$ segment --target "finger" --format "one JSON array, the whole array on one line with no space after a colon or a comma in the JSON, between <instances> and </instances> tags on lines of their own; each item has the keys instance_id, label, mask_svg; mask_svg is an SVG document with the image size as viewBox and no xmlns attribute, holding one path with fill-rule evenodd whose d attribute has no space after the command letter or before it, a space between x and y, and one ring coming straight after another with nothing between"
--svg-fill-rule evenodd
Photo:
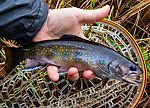
<instances>
[{"instance_id":1,"label":"finger","mask_svg":"<svg viewBox=\"0 0 150 108\"><path fill-rule=\"evenodd\" d=\"M48 66L47 69L48 74L49 78L53 81L58 81L59 79L58 68L54 66Z\"/></svg>"},{"instance_id":2,"label":"finger","mask_svg":"<svg viewBox=\"0 0 150 108\"><path fill-rule=\"evenodd\" d=\"M78 69L74 67L71 67L68 71L67 77L68 75L69 80L74 81L76 81L79 77Z\"/></svg>"},{"instance_id":3,"label":"finger","mask_svg":"<svg viewBox=\"0 0 150 108\"><path fill-rule=\"evenodd\" d=\"M96 22L105 17L108 15L110 9L109 5L107 5L99 9L91 10L80 10L80 12L79 12L77 17L78 17L80 23L83 24L92 23Z\"/></svg>"},{"instance_id":4,"label":"finger","mask_svg":"<svg viewBox=\"0 0 150 108\"><path fill-rule=\"evenodd\" d=\"M93 71L89 70L85 70L83 73L83 77L89 80L93 80L96 76Z\"/></svg>"}]
</instances>

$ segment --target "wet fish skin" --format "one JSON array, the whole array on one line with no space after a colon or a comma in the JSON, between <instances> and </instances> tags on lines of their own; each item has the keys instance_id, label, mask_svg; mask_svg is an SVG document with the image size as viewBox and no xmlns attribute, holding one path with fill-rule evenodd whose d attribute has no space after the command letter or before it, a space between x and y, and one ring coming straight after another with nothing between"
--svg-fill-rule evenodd
<instances>
[{"instance_id":1,"label":"wet fish skin","mask_svg":"<svg viewBox=\"0 0 150 108\"><path fill-rule=\"evenodd\" d=\"M59 67L59 71L64 72L66 72L69 68L73 66L78 68L79 71L84 71L85 69L89 69L95 72L96 75L101 77L112 78L128 82L129 83L140 83L136 78L136 76L140 74L142 71L140 67L139 67L133 62L127 58L115 51L103 45L86 40L83 39L72 35L66 35L59 39L34 43L24 48L20 48L17 52L24 56L20 59L14 58L18 61L17 63L24 59L27 61L26 68L29 68L38 66L49 65L53 65ZM7 56L7 52L12 52L6 50L6 54Z\"/></svg>"}]
</instances>

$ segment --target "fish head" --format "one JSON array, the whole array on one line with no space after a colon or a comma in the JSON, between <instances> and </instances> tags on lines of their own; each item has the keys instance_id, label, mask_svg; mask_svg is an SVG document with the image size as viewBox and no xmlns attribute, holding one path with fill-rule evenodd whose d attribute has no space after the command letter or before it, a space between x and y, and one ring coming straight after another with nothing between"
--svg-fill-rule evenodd
<instances>
[{"instance_id":1,"label":"fish head","mask_svg":"<svg viewBox=\"0 0 150 108\"><path fill-rule=\"evenodd\" d=\"M113 77L117 79L122 80L131 84L137 84L142 82L138 79L138 76L142 73L142 69L137 65L133 62L127 59L128 60L124 60L118 59L110 63L109 68L111 70L112 74Z\"/></svg>"},{"instance_id":2,"label":"fish head","mask_svg":"<svg viewBox=\"0 0 150 108\"><path fill-rule=\"evenodd\" d=\"M138 78L139 75L143 72L141 68L138 66L132 63L128 63L130 64L126 64L126 66L124 65L125 66L121 68L126 68L127 71L122 70L124 71L122 77L121 76L122 80L123 80L130 83L134 84L141 83L141 82Z\"/></svg>"}]
</instances>

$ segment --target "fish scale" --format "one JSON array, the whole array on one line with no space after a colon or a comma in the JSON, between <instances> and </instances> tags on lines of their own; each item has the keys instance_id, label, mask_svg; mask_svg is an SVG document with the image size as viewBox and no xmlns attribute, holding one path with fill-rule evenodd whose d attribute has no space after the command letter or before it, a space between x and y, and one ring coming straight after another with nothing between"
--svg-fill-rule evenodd
<instances>
[{"instance_id":1,"label":"fish scale","mask_svg":"<svg viewBox=\"0 0 150 108\"><path fill-rule=\"evenodd\" d=\"M71 67L73 66L77 68L81 72L87 69L93 70L95 74L100 77L112 78L128 82L129 83L135 84L136 83L140 83L137 78L137 74L138 76L142 71L140 67L132 61L130 60L126 57L122 55L110 48L100 44L83 39L73 35L64 35L62 38L54 40L44 41L28 44L30 45L20 48L4 48L6 52L7 60L8 58L5 69L7 71L11 71L17 64L23 60L27 60L27 63L24 70L27 69L35 69L36 67L43 66L48 65L46 66L53 65L59 67L59 71L61 71L61 74L66 74L67 70Z\"/></svg>"}]
</instances>

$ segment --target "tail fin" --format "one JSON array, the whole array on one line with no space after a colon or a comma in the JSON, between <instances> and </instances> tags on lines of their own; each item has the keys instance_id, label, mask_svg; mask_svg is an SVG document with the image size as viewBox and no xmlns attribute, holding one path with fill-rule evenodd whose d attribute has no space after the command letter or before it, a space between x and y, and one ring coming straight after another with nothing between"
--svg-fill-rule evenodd
<instances>
[{"instance_id":1,"label":"tail fin","mask_svg":"<svg viewBox=\"0 0 150 108\"><path fill-rule=\"evenodd\" d=\"M20 48L16 48L6 47L4 49L6 57L7 58L4 66L0 71L0 75L1 74L4 72L8 73L14 68L15 68L16 65L20 63L19 62L23 60L23 53L24 53Z\"/></svg>"}]
</instances>

